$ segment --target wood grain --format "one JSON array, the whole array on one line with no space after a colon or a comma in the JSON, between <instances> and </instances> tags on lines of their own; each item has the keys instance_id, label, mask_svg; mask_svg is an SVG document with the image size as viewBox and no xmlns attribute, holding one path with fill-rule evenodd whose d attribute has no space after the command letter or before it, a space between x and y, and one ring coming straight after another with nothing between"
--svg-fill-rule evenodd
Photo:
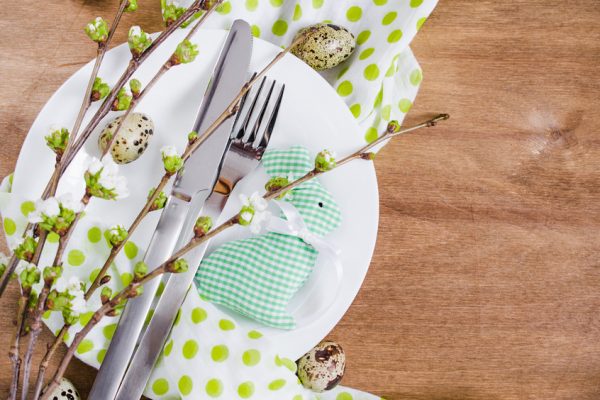
<instances>
[{"instance_id":1,"label":"wood grain","mask_svg":"<svg viewBox=\"0 0 600 400\"><path fill-rule=\"evenodd\" d=\"M600 138L597 125L600 106L600 11L596 0L560 1L555 0L499 1L440 0L440 4L412 45L425 71L425 81L408 123L437 112L450 112L452 120L437 128L388 145L376 161L381 191L381 224L376 254L364 287L347 315L330 336L344 345L350 359L345 384L395 399L435 400L458 399L600 399L600 260L600 201ZM32 122L46 100L69 75L94 56L94 49L83 40L81 26L97 14L111 15L117 0L23 0L3 5L0 12L0 130L3 143L0 149L0 175L12 171L18 150ZM0 303L0 348L8 349L16 296L14 289ZM158 3L142 5L140 13L126 17L125 24L135 21L149 31L160 30ZM89 390L95 371L75 361L67 374L85 394ZM4 356L0 360L0 395L5 395L9 380L9 360ZM116 37L117 43L125 40L124 29Z\"/></svg>"}]
</instances>

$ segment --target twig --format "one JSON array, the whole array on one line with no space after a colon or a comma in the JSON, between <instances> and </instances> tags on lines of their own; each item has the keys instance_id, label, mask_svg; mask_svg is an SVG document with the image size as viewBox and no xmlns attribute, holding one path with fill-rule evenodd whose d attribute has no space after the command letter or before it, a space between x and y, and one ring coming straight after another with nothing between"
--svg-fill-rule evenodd
<instances>
[{"instance_id":1,"label":"twig","mask_svg":"<svg viewBox=\"0 0 600 400\"><path fill-rule=\"evenodd\" d=\"M13 375L9 395L9 400L15 400L17 396L20 373L20 368L22 360L19 353L20 340L24 322L24 315L29 296L28 292L22 292L22 293L19 299L17 314L16 331L12 345L9 354L10 359L13 364Z\"/></svg>"},{"instance_id":2,"label":"twig","mask_svg":"<svg viewBox=\"0 0 600 400\"><path fill-rule=\"evenodd\" d=\"M41 362L39 367L38 374L34 391L34 395L33 399L36 400L40 397L43 386L44 381L45 373L54 354L62 342L71 325L65 324L57 335L55 339L48 349Z\"/></svg>"}]
</instances>

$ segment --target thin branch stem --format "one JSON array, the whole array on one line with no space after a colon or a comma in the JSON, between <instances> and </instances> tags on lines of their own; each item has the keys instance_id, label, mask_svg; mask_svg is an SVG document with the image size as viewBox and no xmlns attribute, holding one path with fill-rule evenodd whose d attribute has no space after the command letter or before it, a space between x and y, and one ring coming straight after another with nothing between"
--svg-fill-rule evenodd
<instances>
[{"instance_id":1,"label":"thin branch stem","mask_svg":"<svg viewBox=\"0 0 600 400\"><path fill-rule=\"evenodd\" d=\"M48 349L41 362L39 367L38 374L34 391L34 395L33 399L38 400L41 394L44 382L45 373L54 354L62 342L71 325L65 324L57 335L52 344Z\"/></svg>"},{"instance_id":2,"label":"thin branch stem","mask_svg":"<svg viewBox=\"0 0 600 400\"><path fill-rule=\"evenodd\" d=\"M22 292L19 300L17 313L16 330L13 343L10 349L9 356L13 365L13 375L9 395L9 400L15 400L17 396L20 373L20 368L22 360L19 353L21 333L23 328L25 311L29 296L28 292Z\"/></svg>"}]
</instances>

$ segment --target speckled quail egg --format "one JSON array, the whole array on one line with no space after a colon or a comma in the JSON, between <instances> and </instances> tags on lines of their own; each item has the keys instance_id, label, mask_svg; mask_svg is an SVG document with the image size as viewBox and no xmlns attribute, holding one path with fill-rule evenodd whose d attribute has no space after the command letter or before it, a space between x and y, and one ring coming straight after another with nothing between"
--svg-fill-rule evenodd
<instances>
[{"instance_id":1,"label":"speckled quail egg","mask_svg":"<svg viewBox=\"0 0 600 400\"><path fill-rule=\"evenodd\" d=\"M341 346L334 342L328 341L324 341L303 356L298 362L298 376L303 385L307 388L316 392L321 392L333 389L341 380L344 374L345 368L345 354Z\"/></svg>"},{"instance_id":2,"label":"speckled quail egg","mask_svg":"<svg viewBox=\"0 0 600 400\"><path fill-rule=\"evenodd\" d=\"M63 378L58 386L52 393L49 397L50 400L80 400L81 397L73 384L67 379Z\"/></svg>"},{"instance_id":3,"label":"speckled quail egg","mask_svg":"<svg viewBox=\"0 0 600 400\"><path fill-rule=\"evenodd\" d=\"M296 38L308 31L304 39L294 46L291 52L310 66L317 71L329 69L338 65L344 61L352 54L356 47L356 42L352 33L345 28L337 25L325 23L320 23L300 30L296 36Z\"/></svg>"},{"instance_id":4,"label":"speckled quail egg","mask_svg":"<svg viewBox=\"0 0 600 400\"><path fill-rule=\"evenodd\" d=\"M154 132L154 123L147 115L140 113L131 113L124 122L118 133L118 136L111 149L111 154L116 163L121 164L126 164L134 161L140 157L148 146L150 140ZM100 136L98 144L103 152L116 131L116 130L123 117L116 118L105 127Z\"/></svg>"}]
</instances>

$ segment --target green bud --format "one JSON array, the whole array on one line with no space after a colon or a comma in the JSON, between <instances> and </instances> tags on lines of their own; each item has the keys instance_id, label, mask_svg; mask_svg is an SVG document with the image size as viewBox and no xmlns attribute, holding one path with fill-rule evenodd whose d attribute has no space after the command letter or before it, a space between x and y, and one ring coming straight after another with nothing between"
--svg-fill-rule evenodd
<instances>
[{"instance_id":1,"label":"green bud","mask_svg":"<svg viewBox=\"0 0 600 400\"><path fill-rule=\"evenodd\" d=\"M63 318L66 325L75 325L79 320L79 314L78 314L67 308L64 308L62 311Z\"/></svg>"},{"instance_id":2,"label":"green bud","mask_svg":"<svg viewBox=\"0 0 600 400\"><path fill-rule=\"evenodd\" d=\"M31 261L37 247L37 241L28 235L23 241L14 251L15 254L18 259L26 261Z\"/></svg>"},{"instance_id":3,"label":"green bud","mask_svg":"<svg viewBox=\"0 0 600 400\"><path fill-rule=\"evenodd\" d=\"M315 161L315 169L320 172L326 172L331 170L336 167L337 163L336 162L334 154L328 150L324 150L317 154Z\"/></svg>"},{"instance_id":4,"label":"green bud","mask_svg":"<svg viewBox=\"0 0 600 400\"><path fill-rule=\"evenodd\" d=\"M104 286L101 291L101 296L100 294L102 304L106 304L112 297L113 293L112 288Z\"/></svg>"},{"instance_id":5,"label":"green bud","mask_svg":"<svg viewBox=\"0 0 600 400\"><path fill-rule=\"evenodd\" d=\"M173 273L182 273L187 272L189 267L187 261L184 259L180 258L175 261L169 264L167 268L167 271Z\"/></svg>"},{"instance_id":6,"label":"green bud","mask_svg":"<svg viewBox=\"0 0 600 400\"><path fill-rule=\"evenodd\" d=\"M138 286L133 290L132 297L138 297L142 295L144 291L144 290L143 286Z\"/></svg>"},{"instance_id":7,"label":"green bud","mask_svg":"<svg viewBox=\"0 0 600 400\"><path fill-rule=\"evenodd\" d=\"M109 33L109 27L107 22L101 17L97 17L96 19L88 23L84 29L88 37L92 40L98 43L104 43L108 39Z\"/></svg>"},{"instance_id":8,"label":"green bud","mask_svg":"<svg viewBox=\"0 0 600 400\"><path fill-rule=\"evenodd\" d=\"M146 263L142 261L139 262L134 265L134 280L138 281L148 274L148 267Z\"/></svg>"},{"instance_id":9,"label":"green bud","mask_svg":"<svg viewBox=\"0 0 600 400\"><path fill-rule=\"evenodd\" d=\"M128 39L128 44L133 57L137 58L149 47L152 42L151 37L147 34L138 26L134 26L130 28Z\"/></svg>"},{"instance_id":10,"label":"green bud","mask_svg":"<svg viewBox=\"0 0 600 400\"><path fill-rule=\"evenodd\" d=\"M163 164L166 172L170 174L174 174L178 172L183 166L184 162L181 156L177 152L175 148L171 146L164 146L161 150Z\"/></svg>"},{"instance_id":11,"label":"green bud","mask_svg":"<svg viewBox=\"0 0 600 400\"><path fill-rule=\"evenodd\" d=\"M198 133L194 131L193 131L188 134L188 140L189 144L191 144L195 142L198 138Z\"/></svg>"},{"instance_id":12,"label":"green bud","mask_svg":"<svg viewBox=\"0 0 600 400\"><path fill-rule=\"evenodd\" d=\"M198 238L204 236L212 229L213 223L212 218L208 216L200 216L197 220L194 227L194 232L196 237Z\"/></svg>"},{"instance_id":13,"label":"green bud","mask_svg":"<svg viewBox=\"0 0 600 400\"><path fill-rule=\"evenodd\" d=\"M156 210L163 209L165 206L168 199L166 195L162 190L156 197L150 209L150 211L154 211ZM156 188L152 188L149 192L148 197L148 201L153 196L156 190Z\"/></svg>"},{"instance_id":14,"label":"green bud","mask_svg":"<svg viewBox=\"0 0 600 400\"><path fill-rule=\"evenodd\" d=\"M201 17L204 13L204 11L199 11L195 13L190 17L190 18L181 24L181 28L185 28L189 26L195 21Z\"/></svg>"},{"instance_id":15,"label":"green bud","mask_svg":"<svg viewBox=\"0 0 600 400\"><path fill-rule=\"evenodd\" d=\"M184 39L177 47L170 60L173 65L184 64L190 63L194 61L199 52L196 45L192 43L187 39Z\"/></svg>"},{"instance_id":16,"label":"green bud","mask_svg":"<svg viewBox=\"0 0 600 400\"><path fill-rule=\"evenodd\" d=\"M99 77L95 77L90 99L93 102L101 100L105 98L110 92L110 86L106 83Z\"/></svg>"},{"instance_id":17,"label":"green bud","mask_svg":"<svg viewBox=\"0 0 600 400\"><path fill-rule=\"evenodd\" d=\"M272 177L265 185L265 189L270 193L275 192L285 187L290 183L288 178L282 177ZM284 198L288 193L290 191L285 191L280 195L276 198L280 199Z\"/></svg>"},{"instance_id":18,"label":"green bud","mask_svg":"<svg viewBox=\"0 0 600 400\"><path fill-rule=\"evenodd\" d=\"M390 133L396 133L400 131L401 127L400 123L398 121L394 120L393 120L389 122L387 126L387 132Z\"/></svg>"},{"instance_id":19,"label":"green bud","mask_svg":"<svg viewBox=\"0 0 600 400\"><path fill-rule=\"evenodd\" d=\"M238 215L238 220L239 224L243 226L247 226L250 225L255 214L255 209L251 206L243 206L240 211Z\"/></svg>"},{"instance_id":20,"label":"green bud","mask_svg":"<svg viewBox=\"0 0 600 400\"><path fill-rule=\"evenodd\" d=\"M2 277L6 271L7 269L7 265L5 264L0 264L0 277Z\"/></svg>"},{"instance_id":21,"label":"green bud","mask_svg":"<svg viewBox=\"0 0 600 400\"><path fill-rule=\"evenodd\" d=\"M129 84L131 91L132 94L134 98L138 98L141 92L142 88L142 83L137 79L132 79L129 83Z\"/></svg>"},{"instance_id":22,"label":"green bud","mask_svg":"<svg viewBox=\"0 0 600 400\"><path fill-rule=\"evenodd\" d=\"M124 10L125 12L129 12L130 13L135 11L138 9L138 5L137 0L129 0Z\"/></svg>"},{"instance_id":23,"label":"green bud","mask_svg":"<svg viewBox=\"0 0 600 400\"><path fill-rule=\"evenodd\" d=\"M106 315L110 317L115 317L121 315L123 309L121 308L114 308L110 310L109 310Z\"/></svg>"},{"instance_id":24,"label":"green bud","mask_svg":"<svg viewBox=\"0 0 600 400\"><path fill-rule=\"evenodd\" d=\"M19 274L19 278L21 283L21 286L25 289L30 288L35 284L39 283L41 275L40 271L37 267L32 265L32 266L26 268Z\"/></svg>"},{"instance_id":25,"label":"green bud","mask_svg":"<svg viewBox=\"0 0 600 400\"><path fill-rule=\"evenodd\" d=\"M161 0L161 4L162 16L164 22L167 27L174 23L185 13L186 9L185 7L178 6L175 2L171 2L167 3L167 0Z\"/></svg>"},{"instance_id":26,"label":"green bud","mask_svg":"<svg viewBox=\"0 0 600 400\"><path fill-rule=\"evenodd\" d=\"M47 305L49 310L56 311L60 311L68 307L70 303L70 299L66 293L61 293L53 289L49 294L47 300Z\"/></svg>"},{"instance_id":27,"label":"green bud","mask_svg":"<svg viewBox=\"0 0 600 400\"><path fill-rule=\"evenodd\" d=\"M43 278L44 282L48 285L51 285L62 275L63 269L61 266L50 266L43 269Z\"/></svg>"},{"instance_id":28,"label":"green bud","mask_svg":"<svg viewBox=\"0 0 600 400\"><path fill-rule=\"evenodd\" d=\"M62 156L68 144L70 135L68 129L64 128L53 128L47 136L45 136L45 140L48 147L58 156Z\"/></svg>"},{"instance_id":29,"label":"green bud","mask_svg":"<svg viewBox=\"0 0 600 400\"><path fill-rule=\"evenodd\" d=\"M201 3L201 9L207 11L211 9L221 2L218 0L202 0Z\"/></svg>"},{"instance_id":30,"label":"green bud","mask_svg":"<svg viewBox=\"0 0 600 400\"><path fill-rule=\"evenodd\" d=\"M112 107L112 111L125 111L125 110L129 109L130 105L131 105L132 97L127 91L125 88L121 88L118 93L117 96L114 101Z\"/></svg>"},{"instance_id":31,"label":"green bud","mask_svg":"<svg viewBox=\"0 0 600 400\"><path fill-rule=\"evenodd\" d=\"M30 294L29 295L27 307L30 310L32 310L36 308L38 304L38 294L35 290L31 290Z\"/></svg>"},{"instance_id":32,"label":"green bud","mask_svg":"<svg viewBox=\"0 0 600 400\"><path fill-rule=\"evenodd\" d=\"M116 225L111 228L105 232L105 237L111 247L118 247L127 239L128 235L128 231L121 225Z\"/></svg>"},{"instance_id":33,"label":"green bud","mask_svg":"<svg viewBox=\"0 0 600 400\"><path fill-rule=\"evenodd\" d=\"M360 155L361 159L371 161L375 159L376 157L376 153L372 152L366 152L368 153L363 153Z\"/></svg>"}]
</instances>

